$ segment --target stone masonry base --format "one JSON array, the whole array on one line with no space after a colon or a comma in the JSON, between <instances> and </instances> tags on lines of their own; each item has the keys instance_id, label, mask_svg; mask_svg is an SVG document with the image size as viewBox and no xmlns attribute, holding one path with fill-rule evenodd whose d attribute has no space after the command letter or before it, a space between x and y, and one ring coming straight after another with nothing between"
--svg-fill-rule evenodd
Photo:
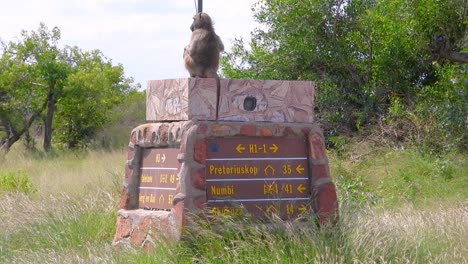
<instances>
[{"instance_id":1,"label":"stone masonry base","mask_svg":"<svg viewBox=\"0 0 468 264\"><path fill-rule=\"evenodd\" d=\"M129 145L128 158L125 171L125 178L121 202L116 225L116 230L113 245L130 245L150 250L154 245L154 241L159 239L178 240L184 234L184 230L190 222L190 216L206 214L207 197L206 180L207 138L259 138L302 139L306 144L310 185L310 209L309 214L316 217L320 225L325 226L336 222L338 211L338 205L335 187L330 178L328 163L326 156L323 133L318 124L290 123L225 122L218 121L180 121L174 122L149 123L139 126L132 131ZM173 207L169 210L159 210L155 211L140 209L138 203L138 188L139 176L137 168L141 162L141 148L175 148L179 150L177 158L179 163L177 174L180 180L176 188L177 193L172 200Z\"/></svg>"}]
</instances>

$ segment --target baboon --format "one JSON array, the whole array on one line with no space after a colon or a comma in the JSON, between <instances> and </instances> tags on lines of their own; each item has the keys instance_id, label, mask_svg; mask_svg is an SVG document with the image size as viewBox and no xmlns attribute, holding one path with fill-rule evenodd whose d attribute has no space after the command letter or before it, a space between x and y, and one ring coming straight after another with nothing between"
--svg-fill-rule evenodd
<instances>
[{"instance_id":1,"label":"baboon","mask_svg":"<svg viewBox=\"0 0 468 264\"><path fill-rule=\"evenodd\" d=\"M190 28L192 32L190 43L185 47L183 56L186 70L187 69L191 77L210 78L215 78L219 80L217 73L219 65L219 60L220 52L224 51L224 46L221 40L214 30L211 18L207 13L197 13L193 18L193 22Z\"/></svg>"}]
</instances>

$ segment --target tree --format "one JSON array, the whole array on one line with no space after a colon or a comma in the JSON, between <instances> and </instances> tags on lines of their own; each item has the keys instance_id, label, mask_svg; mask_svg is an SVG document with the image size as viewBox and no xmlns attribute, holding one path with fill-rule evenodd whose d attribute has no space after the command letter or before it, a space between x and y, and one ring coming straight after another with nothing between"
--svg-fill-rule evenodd
<instances>
[{"instance_id":1,"label":"tree","mask_svg":"<svg viewBox=\"0 0 468 264\"><path fill-rule=\"evenodd\" d=\"M25 31L21 33L22 38L16 42L2 43L3 49L0 60L0 126L4 127L5 133L1 141L1 148L7 151L12 144L28 133L29 129L34 122L41 118L44 129L44 141L43 146L45 151L50 151L52 143L54 124L60 142L66 142L69 147L74 147L79 142L92 135L94 130L106 122L109 108L113 105L120 103L127 92L133 89L132 80L125 77L122 65L112 66L112 61L104 57L99 50L84 52L76 47L59 48L60 30L56 27L49 31L47 27L41 23L38 30L30 32Z\"/></svg>"},{"instance_id":2,"label":"tree","mask_svg":"<svg viewBox=\"0 0 468 264\"><path fill-rule=\"evenodd\" d=\"M255 9L255 19L265 26L252 32L251 42L247 47L242 39L235 40L232 52L227 53L222 62L222 70L226 76L235 78L282 79L303 79L316 81L318 85L316 101L328 129L337 128L343 130L360 128L386 113L396 97L408 107L414 107L423 87L436 83L438 78L433 62L449 65L466 57L462 50L467 44L466 34L468 27L466 0L430 0L426 1L406 0L386 1L380 0L328 0L322 1L260 0ZM434 44L434 39L443 41L443 47Z\"/></svg>"},{"instance_id":3,"label":"tree","mask_svg":"<svg viewBox=\"0 0 468 264\"><path fill-rule=\"evenodd\" d=\"M71 69L71 66L67 60L66 55L57 47L57 43L60 38L60 30L55 26L50 33L48 31L44 24L41 24L37 32L26 33L22 34L25 38L25 45L33 46L39 44L35 49L32 49L32 53L38 75L38 83L41 83L47 90L47 98L46 96L47 105L46 114L44 118L44 136L43 147L45 151L51 151L52 138L53 120L56 109L56 104L58 99L61 95L64 83L66 80Z\"/></svg>"},{"instance_id":4,"label":"tree","mask_svg":"<svg viewBox=\"0 0 468 264\"><path fill-rule=\"evenodd\" d=\"M25 134L36 119L40 118L42 113L47 107L47 103L48 91L46 85L38 81L38 73L36 69L36 62L33 54L35 50L44 50L44 46L40 46L49 40L41 41L36 42L26 41L22 43L9 43L9 45L2 43L3 49L2 56L0 59L0 93L1 97L0 112L0 124L5 131L5 135L2 137L0 149L8 151L11 146ZM22 32L23 37L28 33ZM46 35L45 39L51 35Z\"/></svg>"},{"instance_id":5,"label":"tree","mask_svg":"<svg viewBox=\"0 0 468 264\"><path fill-rule=\"evenodd\" d=\"M111 111L115 105L121 104L126 96L131 91L133 79L124 78L124 70L122 65L118 65L114 66L110 60L103 56L99 50L95 50L90 52L83 52L76 47L68 49L72 59L75 64L73 73L70 74L65 82L62 95L58 102L58 111L54 121L57 132L57 138L58 142L63 143L69 148L73 148L79 145L85 145L92 139L96 132L111 120Z\"/></svg>"}]
</instances>

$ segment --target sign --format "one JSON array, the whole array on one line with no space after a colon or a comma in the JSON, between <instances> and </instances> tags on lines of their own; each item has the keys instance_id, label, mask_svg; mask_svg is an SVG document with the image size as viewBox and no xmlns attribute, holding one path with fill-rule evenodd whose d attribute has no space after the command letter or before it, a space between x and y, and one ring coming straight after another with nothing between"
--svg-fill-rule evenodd
<instances>
[{"instance_id":1,"label":"sign","mask_svg":"<svg viewBox=\"0 0 468 264\"><path fill-rule=\"evenodd\" d=\"M206 167L207 199L208 205L213 215L241 215L247 212L260 218L264 218L277 213L282 219L296 218L307 211L310 197L307 149L305 140L299 139L253 138L217 138L207 140L207 158Z\"/></svg>"},{"instance_id":2,"label":"sign","mask_svg":"<svg viewBox=\"0 0 468 264\"><path fill-rule=\"evenodd\" d=\"M177 171L179 164L177 157L180 149L166 149L144 148L142 155L142 162L140 170L141 171L139 191L139 208L148 209L171 209L173 199L176 194L176 188L180 181Z\"/></svg>"}]
</instances>

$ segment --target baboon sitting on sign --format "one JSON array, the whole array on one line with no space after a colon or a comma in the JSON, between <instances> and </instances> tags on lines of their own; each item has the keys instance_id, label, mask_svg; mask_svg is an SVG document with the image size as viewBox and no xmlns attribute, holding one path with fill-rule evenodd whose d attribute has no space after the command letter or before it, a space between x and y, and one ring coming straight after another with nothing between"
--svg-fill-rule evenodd
<instances>
[{"instance_id":1,"label":"baboon sitting on sign","mask_svg":"<svg viewBox=\"0 0 468 264\"><path fill-rule=\"evenodd\" d=\"M190 28L192 32L190 43L185 47L183 56L186 70L187 69L191 77L210 78L215 78L219 80L217 73L219 65L219 60L220 52L224 51L224 46L221 40L214 30L211 18L207 13L197 13L193 18L193 22Z\"/></svg>"}]
</instances>

